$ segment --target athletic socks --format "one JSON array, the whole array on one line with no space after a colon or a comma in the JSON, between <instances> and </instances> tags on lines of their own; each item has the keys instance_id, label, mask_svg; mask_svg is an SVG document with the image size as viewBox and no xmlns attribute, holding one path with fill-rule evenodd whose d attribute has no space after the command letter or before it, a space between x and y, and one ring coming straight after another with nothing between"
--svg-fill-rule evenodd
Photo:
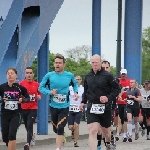
<instances>
[{"instance_id":1,"label":"athletic socks","mask_svg":"<svg viewBox=\"0 0 150 150\"><path fill-rule=\"evenodd\" d=\"M136 124L135 125L135 133L139 133L139 123L138 123Z\"/></svg>"},{"instance_id":2,"label":"athletic socks","mask_svg":"<svg viewBox=\"0 0 150 150\"><path fill-rule=\"evenodd\" d=\"M98 143L97 146L100 146L101 144L102 135L98 135L97 133L97 139Z\"/></svg>"},{"instance_id":3,"label":"athletic socks","mask_svg":"<svg viewBox=\"0 0 150 150\"><path fill-rule=\"evenodd\" d=\"M127 129L130 136L132 135L132 124L127 124Z\"/></svg>"}]
</instances>

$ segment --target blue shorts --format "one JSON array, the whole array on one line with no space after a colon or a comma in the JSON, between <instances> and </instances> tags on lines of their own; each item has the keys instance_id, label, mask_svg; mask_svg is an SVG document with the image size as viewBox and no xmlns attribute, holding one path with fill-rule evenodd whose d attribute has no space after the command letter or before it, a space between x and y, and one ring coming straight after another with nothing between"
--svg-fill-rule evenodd
<instances>
[{"instance_id":1,"label":"blue shorts","mask_svg":"<svg viewBox=\"0 0 150 150\"><path fill-rule=\"evenodd\" d=\"M68 122L68 127L70 125L74 125L74 123L80 124L80 121L82 114L81 110L80 112L77 112L69 111Z\"/></svg>"}]
</instances>

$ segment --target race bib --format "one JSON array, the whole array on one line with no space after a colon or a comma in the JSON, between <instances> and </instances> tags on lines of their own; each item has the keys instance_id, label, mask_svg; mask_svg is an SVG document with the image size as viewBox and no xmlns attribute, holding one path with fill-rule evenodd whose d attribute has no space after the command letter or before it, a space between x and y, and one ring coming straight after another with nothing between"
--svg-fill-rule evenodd
<instances>
[{"instance_id":1,"label":"race bib","mask_svg":"<svg viewBox=\"0 0 150 150\"><path fill-rule=\"evenodd\" d=\"M134 104L134 100L127 100L127 104L132 105Z\"/></svg>"},{"instance_id":2,"label":"race bib","mask_svg":"<svg viewBox=\"0 0 150 150\"><path fill-rule=\"evenodd\" d=\"M90 110L90 113L99 114L103 114L105 110L105 104L92 104L92 106Z\"/></svg>"},{"instance_id":3,"label":"race bib","mask_svg":"<svg viewBox=\"0 0 150 150\"><path fill-rule=\"evenodd\" d=\"M78 112L80 111L79 106L73 105L72 104L69 108L69 111Z\"/></svg>"},{"instance_id":4,"label":"race bib","mask_svg":"<svg viewBox=\"0 0 150 150\"><path fill-rule=\"evenodd\" d=\"M35 101L35 94L31 95L29 95L30 97L30 101Z\"/></svg>"},{"instance_id":5,"label":"race bib","mask_svg":"<svg viewBox=\"0 0 150 150\"><path fill-rule=\"evenodd\" d=\"M142 108L150 108L150 105L147 100L142 100Z\"/></svg>"},{"instance_id":6,"label":"race bib","mask_svg":"<svg viewBox=\"0 0 150 150\"><path fill-rule=\"evenodd\" d=\"M5 109L14 110L18 109L18 101L6 101L5 104Z\"/></svg>"},{"instance_id":7,"label":"race bib","mask_svg":"<svg viewBox=\"0 0 150 150\"><path fill-rule=\"evenodd\" d=\"M53 98L53 101L57 103L65 103L66 99L66 95L60 94L55 94Z\"/></svg>"}]
</instances>

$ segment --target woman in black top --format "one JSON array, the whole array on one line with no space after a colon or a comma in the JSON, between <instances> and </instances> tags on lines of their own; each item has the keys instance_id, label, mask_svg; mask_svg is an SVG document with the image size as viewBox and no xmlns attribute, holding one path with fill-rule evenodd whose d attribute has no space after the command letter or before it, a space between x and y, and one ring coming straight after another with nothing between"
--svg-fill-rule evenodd
<instances>
[{"instance_id":1,"label":"woman in black top","mask_svg":"<svg viewBox=\"0 0 150 150\"><path fill-rule=\"evenodd\" d=\"M21 103L23 102L27 102L29 99L29 95L27 92L26 88L25 88L17 83L16 82L17 77L17 73L16 69L12 68L10 68L6 71L6 75L8 82L4 83L0 85L0 95L2 99L1 101L2 103L1 109L2 117L1 115L2 131L2 136L3 142L5 142L8 147L8 150L16 150L16 136L17 130L21 123L22 118L21 111L22 111L21 107Z\"/></svg>"}]
</instances>

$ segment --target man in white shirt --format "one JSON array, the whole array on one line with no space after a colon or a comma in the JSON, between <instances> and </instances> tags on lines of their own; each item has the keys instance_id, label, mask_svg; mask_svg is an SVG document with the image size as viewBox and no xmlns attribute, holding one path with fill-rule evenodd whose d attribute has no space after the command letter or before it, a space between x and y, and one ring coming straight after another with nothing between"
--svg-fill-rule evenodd
<instances>
[{"instance_id":1,"label":"man in white shirt","mask_svg":"<svg viewBox=\"0 0 150 150\"><path fill-rule=\"evenodd\" d=\"M84 87L81 84L82 80L81 76L78 75L75 77L78 83L78 100L75 100L74 97L74 93L73 88L71 85L69 88L70 93L69 97L70 101L69 113L68 122L68 126L69 130L73 131L72 132L72 139L74 139L74 147L79 147L77 141L79 137L79 127L80 121L82 114L82 113L79 108L80 104L82 100L82 95L84 91Z\"/></svg>"},{"instance_id":2,"label":"man in white shirt","mask_svg":"<svg viewBox=\"0 0 150 150\"><path fill-rule=\"evenodd\" d=\"M150 140L150 133L149 135L150 131L150 80L146 80L144 83L144 89L143 87L140 91L142 96L142 104L141 102L142 108L143 122L143 123L147 129L147 140ZM142 136L145 132L145 130L142 130Z\"/></svg>"}]
</instances>

